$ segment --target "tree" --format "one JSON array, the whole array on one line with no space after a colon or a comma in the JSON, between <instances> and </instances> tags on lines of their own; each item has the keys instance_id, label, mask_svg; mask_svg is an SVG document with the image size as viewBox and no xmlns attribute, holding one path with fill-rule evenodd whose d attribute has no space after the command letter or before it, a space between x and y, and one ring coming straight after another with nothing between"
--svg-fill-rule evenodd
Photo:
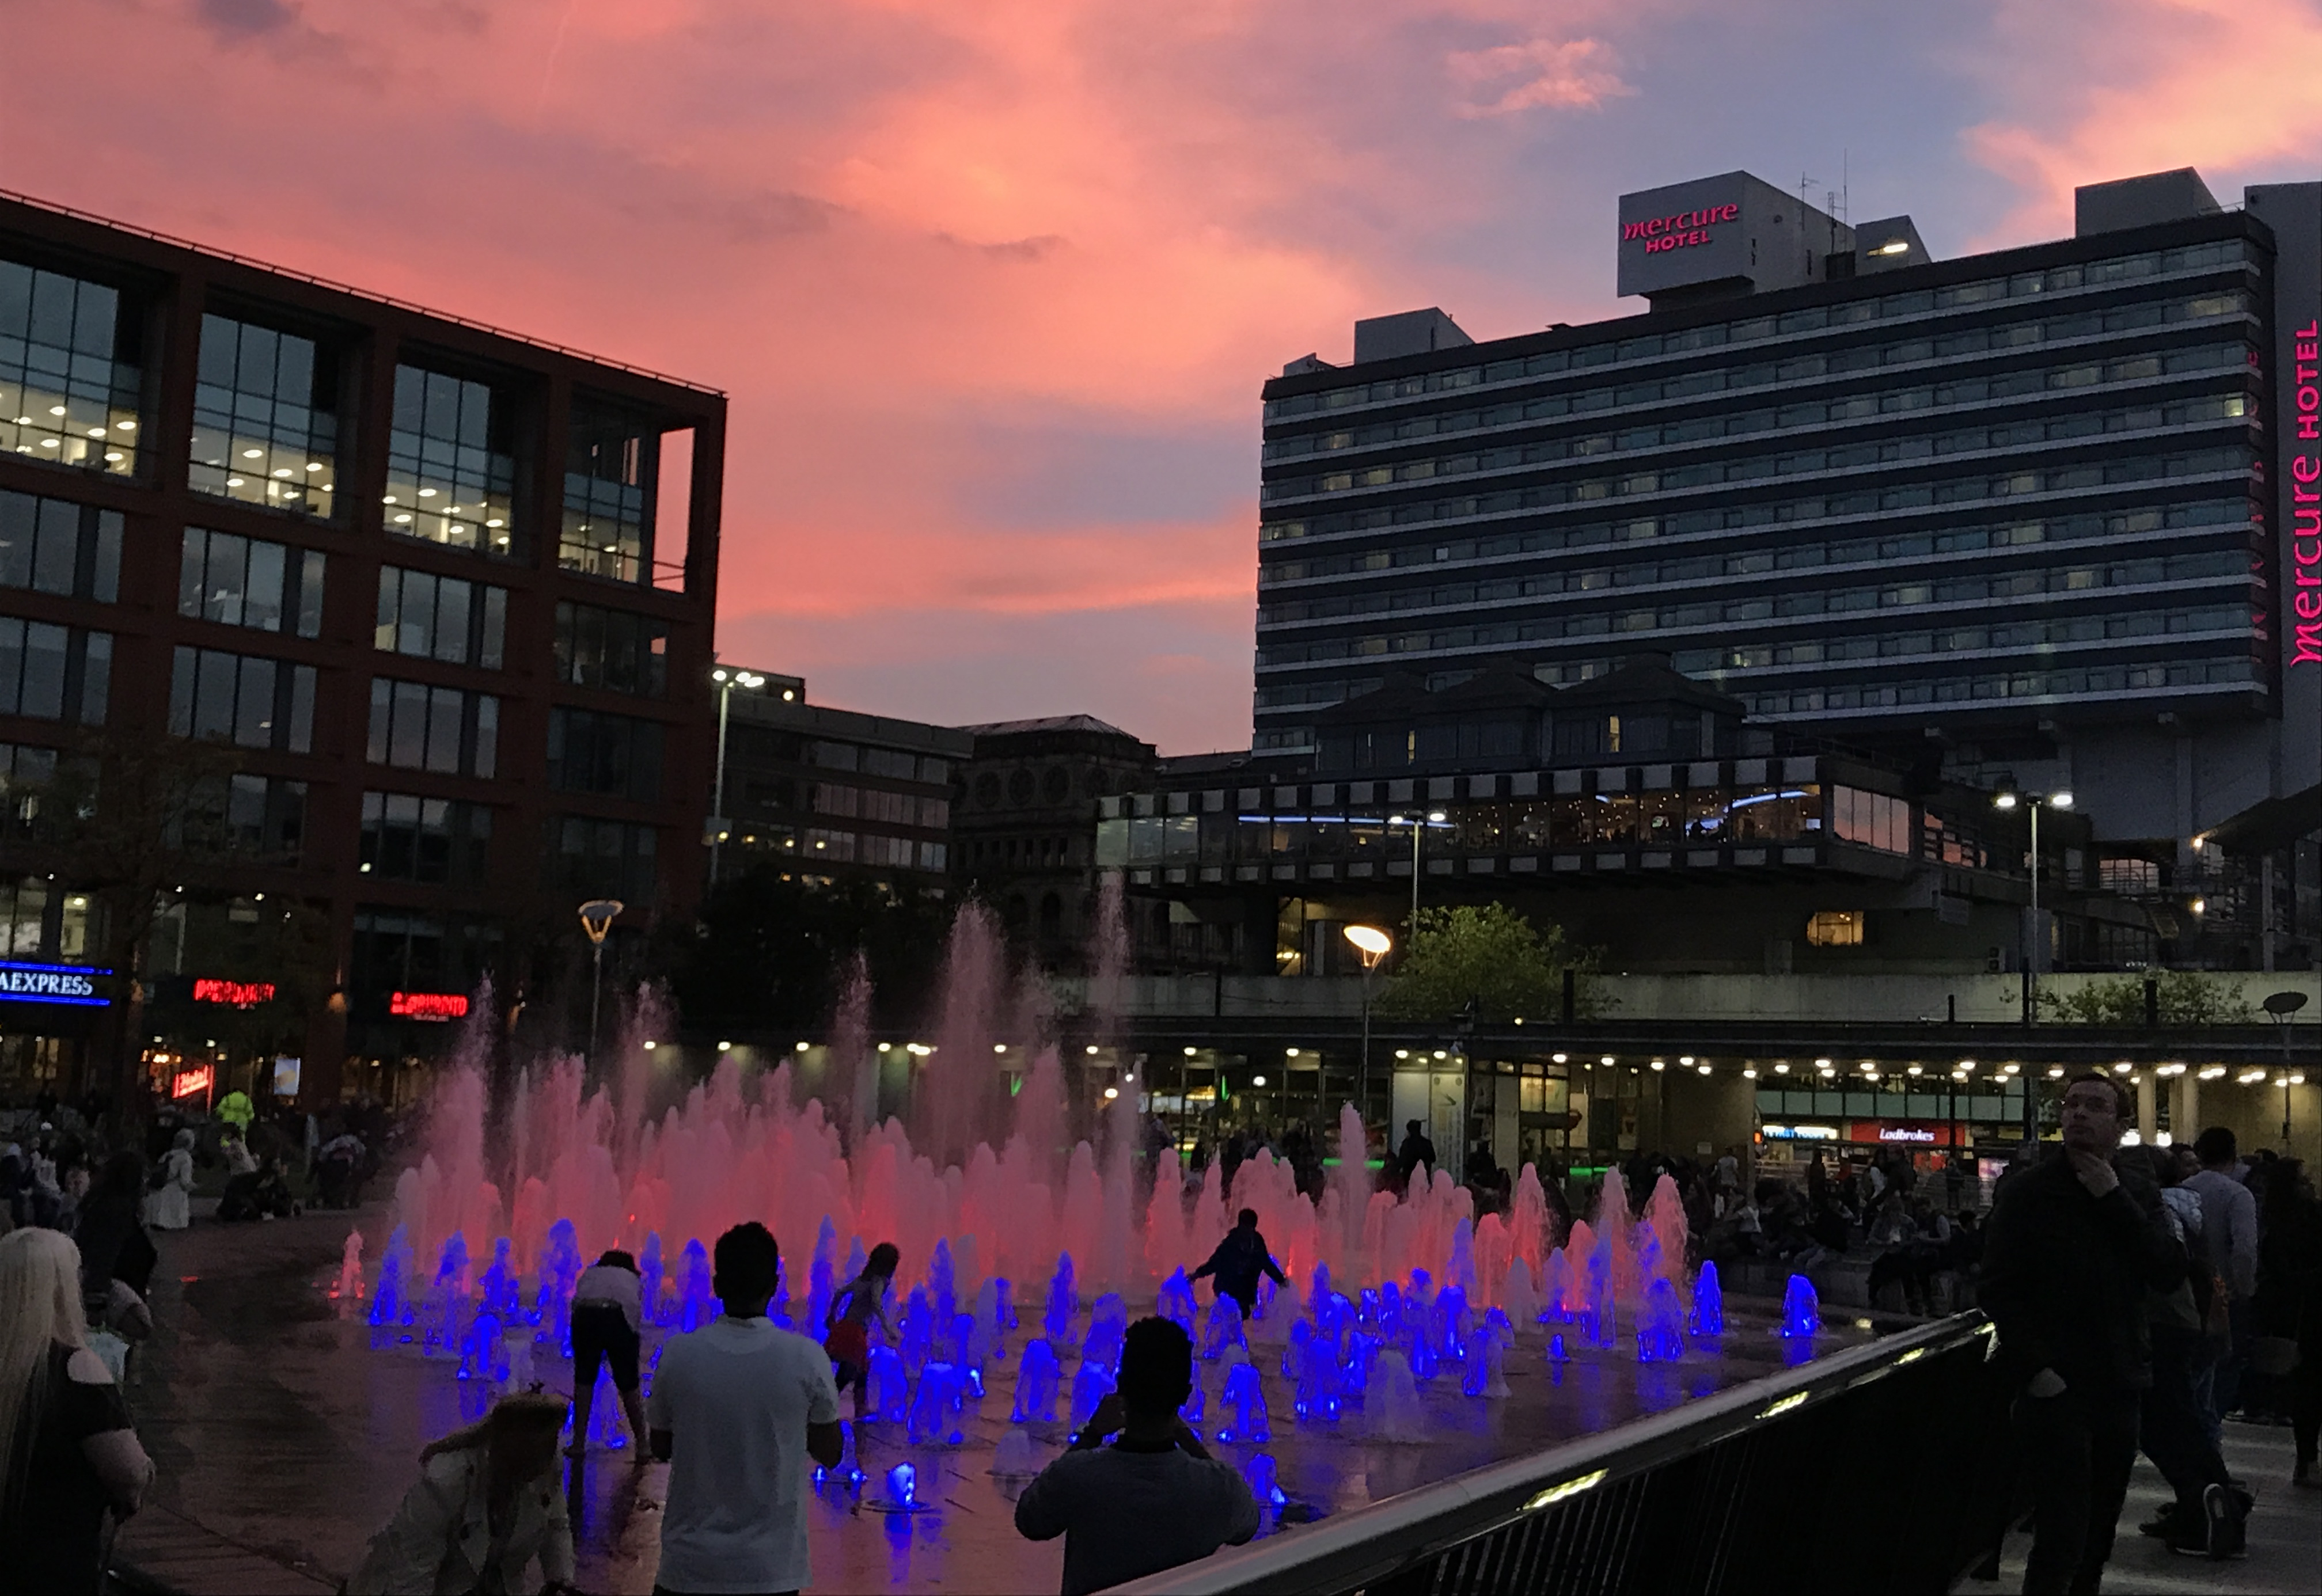
<instances>
[{"instance_id":1,"label":"tree","mask_svg":"<svg viewBox=\"0 0 2322 1596\"><path fill-rule=\"evenodd\" d=\"M1548 1017L1561 1015L1565 971L1576 972L1576 1014L1592 1017L1606 1002L1597 976L1602 950L1576 946L1553 922L1540 929L1504 904L1420 909L1403 962L1377 1006L1381 1013L1418 1019L1443 1019L1465 1012L1472 1002L1476 1018L1501 1022L1524 1017Z\"/></svg>"},{"instance_id":2,"label":"tree","mask_svg":"<svg viewBox=\"0 0 2322 1596\"><path fill-rule=\"evenodd\" d=\"M2156 981L2157 1021L2167 1027L2254 1023L2256 1013L2236 989L2196 971L2159 971L2142 975L2133 973L2105 980L2089 982L2064 994L2044 986L2038 996L2043 1017L2061 1022L2119 1026L2143 1026L2146 1020L2145 980Z\"/></svg>"},{"instance_id":3,"label":"tree","mask_svg":"<svg viewBox=\"0 0 2322 1596\"><path fill-rule=\"evenodd\" d=\"M809 886L768 865L718 884L702 907L699 926L672 931L656 952L685 1023L693 1027L804 1029L825 1025L837 1006L845 963L858 951L864 953L873 985L874 1018L886 1026L915 1023L936 984L955 905L933 895L887 892L867 880L846 879L828 886Z\"/></svg>"}]
</instances>

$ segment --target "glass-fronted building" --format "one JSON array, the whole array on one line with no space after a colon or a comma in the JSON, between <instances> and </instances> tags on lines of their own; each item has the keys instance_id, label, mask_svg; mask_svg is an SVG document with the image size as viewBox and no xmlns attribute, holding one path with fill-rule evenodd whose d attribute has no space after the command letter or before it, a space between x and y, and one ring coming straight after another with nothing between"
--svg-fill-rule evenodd
<instances>
[{"instance_id":1,"label":"glass-fronted building","mask_svg":"<svg viewBox=\"0 0 2322 1596\"><path fill-rule=\"evenodd\" d=\"M580 937L575 907L600 896L627 904L617 937L694 901L713 732L708 684L726 401L715 391L13 197L0 200L0 1099L117 1082L122 1058L143 1050L166 1085L214 1064L215 1090L281 1087L314 1102L382 1084L370 1066L438 1051L485 974L511 992Z\"/></svg>"},{"instance_id":2,"label":"glass-fronted building","mask_svg":"<svg viewBox=\"0 0 2322 1596\"><path fill-rule=\"evenodd\" d=\"M1738 172L1622 202L1622 289L1650 297L1644 315L1476 343L1438 310L1358 324L1352 366L1299 360L1266 386L1254 753L1321 760L1330 708L1406 676L1440 690L1520 650L1549 687L1586 682L1641 649L1742 702L1751 719L1865 744L1941 742L1955 775L2077 787L2106 838L2183 842L2254 803L2314 785L2322 649L2299 654L2294 475L2301 328L2316 298L2322 184L2253 191L2244 208L2221 211L2189 171L2083 191L2079 236L2021 250L1932 261L1908 218L1851 228ZM1385 776L1420 762L1417 748L1366 747L1349 774Z\"/></svg>"}]
</instances>

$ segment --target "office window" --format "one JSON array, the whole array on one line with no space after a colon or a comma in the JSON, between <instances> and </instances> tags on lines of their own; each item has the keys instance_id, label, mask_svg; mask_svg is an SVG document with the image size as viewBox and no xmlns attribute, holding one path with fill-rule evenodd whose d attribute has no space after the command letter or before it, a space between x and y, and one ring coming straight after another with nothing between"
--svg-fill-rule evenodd
<instances>
[{"instance_id":1,"label":"office window","mask_svg":"<svg viewBox=\"0 0 2322 1596\"><path fill-rule=\"evenodd\" d=\"M358 871L388 879L430 884L476 885L486 880L492 811L484 805L406 794L370 791L363 794Z\"/></svg>"},{"instance_id":2,"label":"office window","mask_svg":"<svg viewBox=\"0 0 2322 1596\"><path fill-rule=\"evenodd\" d=\"M171 843L197 853L292 865L298 863L303 837L307 784L304 781L239 773L195 785L171 827Z\"/></svg>"},{"instance_id":3,"label":"office window","mask_svg":"<svg viewBox=\"0 0 2322 1596\"><path fill-rule=\"evenodd\" d=\"M187 617L312 638L320 634L325 557L322 552L201 528L187 528L182 543L178 614Z\"/></svg>"},{"instance_id":4,"label":"office window","mask_svg":"<svg viewBox=\"0 0 2322 1596\"><path fill-rule=\"evenodd\" d=\"M857 833L810 827L805 834L804 852L825 862L853 862L856 854Z\"/></svg>"},{"instance_id":5,"label":"office window","mask_svg":"<svg viewBox=\"0 0 2322 1596\"><path fill-rule=\"evenodd\" d=\"M507 593L504 588L389 566L381 568L376 615L375 648L384 651L498 670L503 662Z\"/></svg>"},{"instance_id":6,"label":"office window","mask_svg":"<svg viewBox=\"0 0 2322 1596\"><path fill-rule=\"evenodd\" d=\"M547 844L544 864L544 886L580 897L609 897L628 905L651 906L656 895L657 832L652 827L581 816L552 817L543 829Z\"/></svg>"},{"instance_id":7,"label":"office window","mask_svg":"<svg viewBox=\"0 0 2322 1596\"><path fill-rule=\"evenodd\" d=\"M495 696L376 677L371 683L367 756L372 763L443 773L490 778L496 774L498 699Z\"/></svg>"},{"instance_id":8,"label":"office window","mask_svg":"<svg viewBox=\"0 0 2322 1596\"><path fill-rule=\"evenodd\" d=\"M659 723L574 708L556 707L551 710L547 752L549 786L556 790L626 798L643 802L657 801L661 795L663 729Z\"/></svg>"},{"instance_id":9,"label":"office window","mask_svg":"<svg viewBox=\"0 0 2322 1596\"><path fill-rule=\"evenodd\" d=\"M1864 940L1864 915L1859 911L1819 911L1810 917L1806 928L1806 940L1811 946L1859 946Z\"/></svg>"},{"instance_id":10,"label":"office window","mask_svg":"<svg viewBox=\"0 0 2322 1596\"><path fill-rule=\"evenodd\" d=\"M194 489L261 506L319 517L333 514L336 458L337 368L331 351L308 338L207 314L203 317L188 483Z\"/></svg>"},{"instance_id":11,"label":"office window","mask_svg":"<svg viewBox=\"0 0 2322 1596\"><path fill-rule=\"evenodd\" d=\"M314 667L220 651L180 646L174 651L169 724L172 734L253 748L268 748L304 753L311 751L315 682Z\"/></svg>"},{"instance_id":12,"label":"office window","mask_svg":"<svg viewBox=\"0 0 2322 1596\"><path fill-rule=\"evenodd\" d=\"M139 428L141 312L112 287L0 260L0 450L59 465L126 476L136 470Z\"/></svg>"},{"instance_id":13,"label":"office window","mask_svg":"<svg viewBox=\"0 0 2322 1596\"><path fill-rule=\"evenodd\" d=\"M56 749L14 743L0 743L0 835L21 839L36 835L44 807L49 803L57 774L59 755Z\"/></svg>"},{"instance_id":14,"label":"office window","mask_svg":"<svg viewBox=\"0 0 2322 1596\"><path fill-rule=\"evenodd\" d=\"M18 492L0 491L0 586L111 603L117 599L123 524L121 513Z\"/></svg>"},{"instance_id":15,"label":"office window","mask_svg":"<svg viewBox=\"0 0 2322 1596\"><path fill-rule=\"evenodd\" d=\"M629 613L571 603L559 603L556 607L554 647L558 679L568 685L657 698L666 691L668 629L665 624Z\"/></svg>"},{"instance_id":16,"label":"office window","mask_svg":"<svg viewBox=\"0 0 2322 1596\"><path fill-rule=\"evenodd\" d=\"M650 579L652 558L651 506L660 437L641 419L605 406L575 401L571 424L558 562L561 568L629 583L644 583Z\"/></svg>"},{"instance_id":17,"label":"office window","mask_svg":"<svg viewBox=\"0 0 2322 1596\"><path fill-rule=\"evenodd\" d=\"M394 409L389 442L384 521L390 533L504 556L518 554L513 506L515 475L513 406L486 384L400 364L396 370Z\"/></svg>"},{"instance_id":18,"label":"office window","mask_svg":"<svg viewBox=\"0 0 2322 1596\"><path fill-rule=\"evenodd\" d=\"M107 710L113 634L0 616L0 713L88 725L103 725Z\"/></svg>"},{"instance_id":19,"label":"office window","mask_svg":"<svg viewBox=\"0 0 2322 1596\"><path fill-rule=\"evenodd\" d=\"M349 962L349 991L362 1014L386 1018L393 991L464 994L471 992L499 953L500 934L489 921L461 917L440 917L371 905L357 907Z\"/></svg>"}]
</instances>

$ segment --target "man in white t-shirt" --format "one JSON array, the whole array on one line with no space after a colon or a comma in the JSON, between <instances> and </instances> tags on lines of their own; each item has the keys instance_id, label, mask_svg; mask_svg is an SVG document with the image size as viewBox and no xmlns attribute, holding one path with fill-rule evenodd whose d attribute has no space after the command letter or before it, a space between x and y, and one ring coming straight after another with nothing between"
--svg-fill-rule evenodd
<instances>
[{"instance_id":1,"label":"man in white t-shirt","mask_svg":"<svg viewBox=\"0 0 2322 1596\"><path fill-rule=\"evenodd\" d=\"M672 1339L664 1346L647 1409L654 1456L672 1463L663 1520L656 1596L727 1596L800 1591L810 1579L805 1508L810 1462L834 1467L842 1458L843 1436L828 1358L814 1341L778 1328L764 1316L777 1281L779 1256L775 1239L754 1220L730 1228L715 1245L712 1283L725 1315L699 1332Z\"/></svg>"},{"instance_id":2,"label":"man in white t-shirt","mask_svg":"<svg viewBox=\"0 0 2322 1596\"><path fill-rule=\"evenodd\" d=\"M1019 1533L1035 1541L1065 1536L1062 1596L1078 1596L1209 1556L1222 1545L1246 1544L1260 1528L1260 1510L1254 1495L1232 1465L1211 1458L1177 1411L1192 1391L1192 1345L1185 1329L1169 1320L1149 1317L1129 1327L1125 1336L1116 1393L1104 1398L1070 1450L1049 1464L1018 1500L1013 1518ZM1110 1447L1102 1443L1117 1430L1120 1438Z\"/></svg>"}]
</instances>

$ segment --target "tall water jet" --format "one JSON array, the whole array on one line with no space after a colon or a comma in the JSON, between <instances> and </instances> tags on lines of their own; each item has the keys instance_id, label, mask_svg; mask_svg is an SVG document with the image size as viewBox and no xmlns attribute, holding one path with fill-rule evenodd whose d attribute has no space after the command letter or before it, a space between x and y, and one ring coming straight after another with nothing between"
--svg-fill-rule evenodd
<instances>
[{"instance_id":1,"label":"tall water jet","mask_svg":"<svg viewBox=\"0 0 2322 1596\"><path fill-rule=\"evenodd\" d=\"M1395 1444L1422 1443L1429 1438L1424 1411L1409 1362L1401 1352L1388 1346L1374 1360L1363 1394L1364 1432L1370 1440Z\"/></svg>"},{"instance_id":2,"label":"tall water jet","mask_svg":"<svg viewBox=\"0 0 2322 1596\"><path fill-rule=\"evenodd\" d=\"M364 1292L361 1262L362 1240L360 1230L351 1230L343 1247L342 1266L337 1282L330 1294L336 1305L336 1316L343 1319L355 1318L358 1304Z\"/></svg>"},{"instance_id":3,"label":"tall water jet","mask_svg":"<svg viewBox=\"0 0 2322 1596\"><path fill-rule=\"evenodd\" d=\"M1270 1424L1261 1376L1255 1365L1245 1362L1233 1364L1228 1371L1220 1400L1222 1408L1232 1409L1231 1422L1218 1428L1217 1440L1229 1445L1261 1444L1271 1440Z\"/></svg>"},{"instance_id":4,"label":"tall water jet","mask_svg":"<svg viewBox=\"0 0 2322 1596\"><path fill-rule=\"evenodd\" d=\"M1054 1350L1046 1340L1037 1337L1027 1343L1019 1361L1011 1413L1011 1422L1055 1422L1056 1407L1061 1368Z\"/></svg>"},{"instance_id":5,"label":"tall water jet","mask_svg":"<svg viewBox=\"0 0 2322 1596\"><path fill-rule=\"evenodd\" d=\"M1001 1072L994 1068L994 1046L1008 1040L1001 1034L1008 1000L1007 956L1004 935L990 909L972 900L960 907L946 943L937 1012L944 1016L936 1049L920 1076L920 1093L913 1110L913 1141L941 1166L962 1162L1000 1104Z\"/></svg>"},{"instance_id":6,"label":"tall water jet","mask_svg":"<svg viewBox=\"0 0 2322 1596\"><path fill-rule=\"evenodd\" d=\"M1604 1172L1594 1231L1598 1245L1608 1248L1609 1280L1615 1301L1632 1303L1637 1300L1640 1287L1636 1278L1629 1196L1622 1172L1616 1165Z\"/></svg>"},{"instance_id":7,"label":"tall water jet","mask_svg":"<svg viewBox=\"0 0 2322 1596\"><path fill-rule=\"evenodd\" d=\"M1637 1320L1637 1355L1640 1362L1675 1361L1683 1355L1683 1312L1674 1286L1667 1278L1655 1278L1649 1282Z\"/></svg>"},{"instance_id":8,"label":"tall water jet","mask_svg":"<svg viewBox=\"0 0 2322 1596\"><path fill-rule=\"evenodd\" d=\"M872 986L865 954L859 949L850 957L830 1035L827 1071L836 1096L842 1091L846 1115L846 1146L858 1148L878 1120L878 1064L870 1035Z\"/></svg>"},{"instance_id":9,"label":"tall water jet","mask_svg":"<svg viewBox=\"0 0 2322 1596\"><path fill-rule=\"evenodd\" d=\"M1695 1334L1705 1336L1721 1336L1724 1329L1722 1289L1715 1263L1705 1261L1696 1276L1694 1292L1693 1329Z\"/></svg>"}]
</instances>

